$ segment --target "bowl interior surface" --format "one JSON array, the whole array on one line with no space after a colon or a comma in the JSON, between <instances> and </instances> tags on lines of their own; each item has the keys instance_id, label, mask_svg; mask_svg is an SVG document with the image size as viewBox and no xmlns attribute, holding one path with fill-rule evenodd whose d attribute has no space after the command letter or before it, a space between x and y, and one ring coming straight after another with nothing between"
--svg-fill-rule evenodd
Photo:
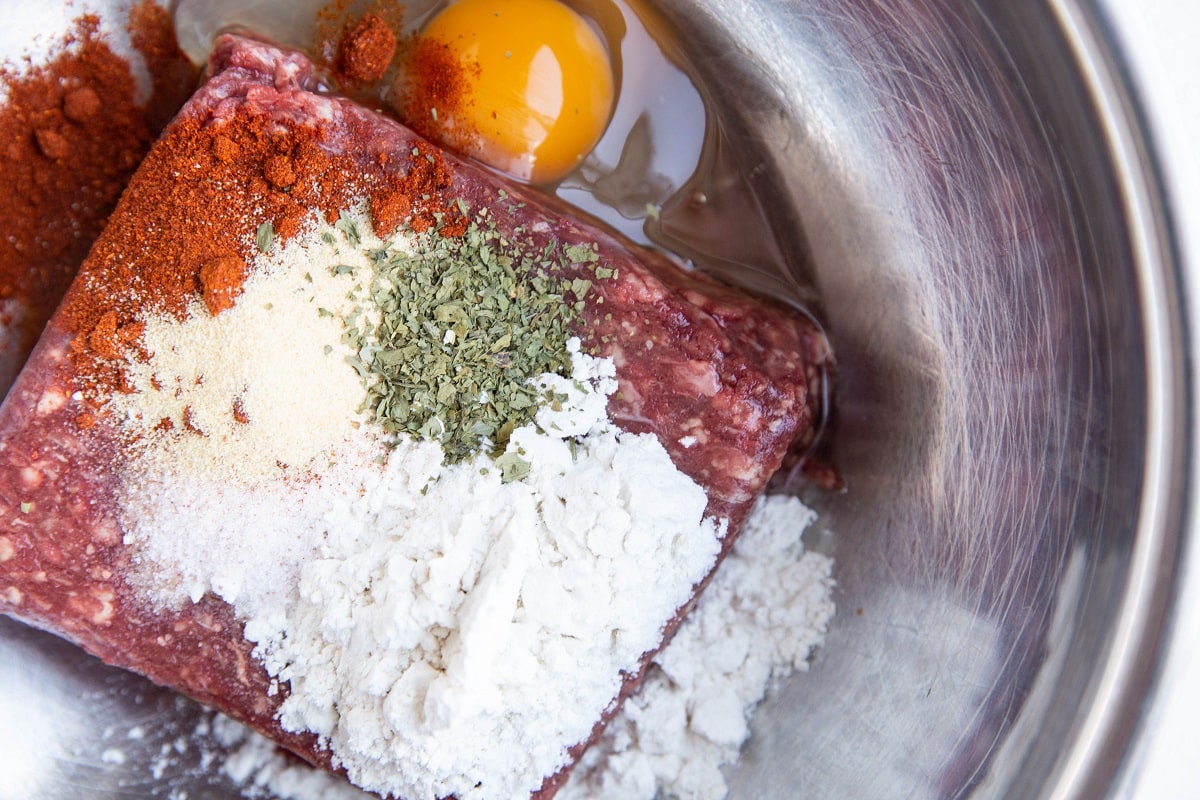
<instances>
[{"instance_id":1,"label":"bowl interior surface","mask_svg":"<svg viewBox=\"0 0 1200 800\"><path fill-rule=\"evenodd\" d=\"M1161 339L1170 322L1147 318L1147 265L1139 259L1125 196L1091 88L1053 3L994 0L807 0L790 3L665 1L654 5L677 50L702 79L721 120L722 150L772 222L785 269L745 257L738 280L760 286L813 287L839 363L831 454L848 487L834 496L810 494L823 516L813 543L836 557L838 617L811 669L788 680L755 716L753 738L732 778L732 797L875 797L1036 796L1067 780L1064 769L1100 691L1140 564L1148 438L1159 428L1147 398L1171 391L1171 376L1146 361L1147 340ZM122 752L146 760L189 730L196 708L123 673L103 667L66 644L0 619L0 684L26 687L56 722L14 743L45 797L69 797L85 784L95 797L129 796L120 769L142 777L133 791L187 789L192 797L234 797L231 787L169 771L151 782L146 763L105 764L102 728L149 731L145 746ZM1135 711L1093 738L1110 767L1088 771L1067 789L1081 793L1106 785Z\"/></svg>"},{"instance_id":2,"label":"bowl interior surface","mask_svg":"<svg viewBox=\"0 0 1200 800\"><path fill-rule=\"evenodd\" d=\"M834 498L816 498L837 564L839 616L811 670L792 679L755 719L756 735L734 779L734 797L783 796L797 787L812 797L1097 796L1117 769L1153 656L1154 630L1169 583L1169 554L1180 536L1176 509L1150 508L1181 481L1179 445L1162 444L1181 389L1177 299L1167 265L1153 261L1154 224L1135 213L1128 175L1150 180L1117 149L1110 117L1119 92L1100 97L1094 60L1112 56L1078 47L1101 28L1093 9L1072 3L818 0L760 8L746 3L719 3L704 13L685 3L668 3L668 13L711 81L745 171L777 216L793 280L813 282L839 363L832 450L848 489ZM1147 475L1165 475L1149 495Z\"/></svg>"}]
</instances>

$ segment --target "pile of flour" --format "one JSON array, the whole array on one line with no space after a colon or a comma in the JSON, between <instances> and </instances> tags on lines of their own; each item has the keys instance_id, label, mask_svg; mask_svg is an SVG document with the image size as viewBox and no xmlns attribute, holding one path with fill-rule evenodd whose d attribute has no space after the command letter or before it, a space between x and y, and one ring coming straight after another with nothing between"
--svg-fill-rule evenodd
<instances>
[{"instance_id":1,"label":"pile of flour","mask_svg":"<svg viewBox=\"0 0 1200 800\"><path fill-rule=\"evenodd\" d=\"M815 516L794 498L768 497L758 503L738 543L672 642L659 655L648 679L611 722L603 738L587 754L557 798L568 800L653 800L658 797L682 800L720 800L728 792L722 770L735 763L756 706L777 682L806 667L814 650L820 646L835 608L832 601L832 562L827 556L805 551L800 536ZM268 740L227 719L219 718L204 738L231 752L222 769L248 799L313 800L365 800L369 797L332 775L300 765L280 753Z\"/></svg>"},{"instance_id":2,"label":"pile of flour","mask_svg":"<svg viewBox=\"0 0 1200 800\"><path fill-rule=\"evenodd\" d=\"M539 409L535 423L513 431L505 455L525 465L520 478L510 480L487 455L446 466L438 443L401 438L390 447L363 431L312 465L313 478L282 480L246 461L246 472L214 475L198 468L189 450L174 464L170 446L135 463L123 477L122 510L126 540L138 557L130 580L155 604L177 607L208 592L231 604L267 673L290 686L278 717L285 730L316 733L356 786L406 797L526 797L572 760L567 748L586 739L644 653L658 648L662 629L713 567L725 523L704 516L707 498L702 488L676 468L655 436L619 431L607 419L606 398L617 388L612 360L588 357L572 339L572 376L543 375L540 388L556 400ZM282 280L280 303L295 287Z\"/></svg>"},{"instance_id":3,"label":"pile of flour","mask_svg":"<svg viewBox=\"0 0 1200 800\"><path fill-rule=\"evenodd\" d=\"M370 280L380 241L350 243L345 233L319 227L263 254L236 305L218 317L146 318L145 342L154 357L129 369L136 390L110 404L135 453L121 470L121 518L134 563L128 579L154 607L179 608L209 593L231 604L268 675L289 689L278 714L284 730L314 733L355 786L408 798L456 796L460 800L527 797L573 760L567 748L587 739L645 653L658 649L662 630L712 569L728 523L705 516L705 490L676 468L657 437L618 430L607 417L607 399L617 388L613 360L585 355L577 338L568 342L571 375L544 374L535 382L543 401L534 422L512 431L503 454L447 464L438 442L390 435L360 413L367 391L343 338ZM802 552L798 536L812 517L794 498L760 500L728 566L606 737L577 771L567 797L653 797L663 785L684 798L715 798L724 794L719 765L733 760L748 733L748 716L772 679L803 665L832 612L828 560ZM264 748L251 739L228 764L244 780L295 774L291 769L254 768Z\"/></svg>"}]
</instances>

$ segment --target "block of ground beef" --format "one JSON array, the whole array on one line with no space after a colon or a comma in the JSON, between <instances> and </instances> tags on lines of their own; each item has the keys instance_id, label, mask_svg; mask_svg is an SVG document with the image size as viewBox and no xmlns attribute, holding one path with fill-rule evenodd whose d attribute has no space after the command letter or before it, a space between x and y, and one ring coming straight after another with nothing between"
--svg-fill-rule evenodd
<instances>
[{"instance_id":1,"label":"block of ground beef","mask_svg":"<svg viewBox=\"0 0 1200 800\"><path fill-rule=\"evenodd\" d=\"M242 720L315 764L335 769L369 791L404 799L550 797L694 601L772 475L811 444L827 353L824 340L803 314L711 282L572 217L552 202L442 152L392 120L322 90L303 56L231 34L217 41L205 84L172 122L139 169L0 412L0 609Z\"/></svg>"}]
</instances>

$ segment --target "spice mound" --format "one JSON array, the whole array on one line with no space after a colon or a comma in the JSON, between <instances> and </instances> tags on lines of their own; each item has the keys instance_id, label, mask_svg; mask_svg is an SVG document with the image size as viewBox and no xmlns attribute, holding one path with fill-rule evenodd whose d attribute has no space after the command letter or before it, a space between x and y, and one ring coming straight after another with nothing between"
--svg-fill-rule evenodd
<instances>
[{"instance_id":1,"label":"spice mound","mask_svg":"<svg viewBox=\"0 0 1200 800\"><path fill-rule=\"evenodd\" d=\"M0 413L0 608L213 706L370 792L405 798L550 798L634 687L732 545L771 476L811 443L827 350L804 315L711 282L567 216L547 201L444 153L397 123L342 98L318 91L310 61L264 43L230 35L217 40L206 81L146 157Z\"/></svg>"},{"instance_id":2,"label":"spice mound","mask_svg":"<svg viewBox=\"0 0 1200 800\"><path fill-rule=\"evenodd\" d=\"M94 14L81 14L49 49L46 58L6 64L0 71L0 213L6 233L0 240L0 396L6 391L63 295L128 180L166 120L175 113L195 84L195 70L178 48L167 12L148 0L127 7L127 20L113 7L104 20ZM107 27L126 21L133 51L126 54L110 42ZM155 78L149 93L139 91L130 60L138 59ZM45 14L47 26L56 23L60 11L37 12L22 8L22 14Z\"/></svg>"}]
</instances>

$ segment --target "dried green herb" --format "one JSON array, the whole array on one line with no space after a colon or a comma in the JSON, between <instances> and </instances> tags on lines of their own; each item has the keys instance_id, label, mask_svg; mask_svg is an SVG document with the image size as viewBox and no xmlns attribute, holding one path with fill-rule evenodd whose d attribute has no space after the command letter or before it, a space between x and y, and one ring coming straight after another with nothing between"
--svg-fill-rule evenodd
<instances>
[{"instance_id":1,"label":"dried green herb","mask_svg":"<svg viewBox=\"0 0 1200 800\"><path fill-rule=\"evenodd\" d=\"M528 475L532 465L517 453L509 452L501 455L494 460L501 471L501 480L506 483L523 478Z\"/></svg>"},{"instance_id":2,"label":"dried green herb","mask_svg":"<svg viewBox=\"0 0 1200 800\"><path fill-rule=\"evenodd\" d=\"M333 226L345 235L350 246L356 248L360 246L361 242L361 236L354 218L344 211L339 216L338 220Z\"/></svg>"},{"instance_id":3,"label":"dried green herb","mask_svg":"<svg viewBox=\"0 0 1200 800\"><path fill-rule=\"evenodd\" d=\"M449 462L455 463L487 447L494 454L502 451L513 429L530 422L542 403L555 401L531 385L531 380L544 373L570 374L570 356L565 347L594 280L576 277L579 264L587 265L589 275L596 273L597 250L586 245L535 247L521 236L505 238L480 213L462 237L450 238L434 233L408 236L415 249L395 247L366 253L374 265L374 277L366 293L379 315L379 325L358 327L359 312L347 317L345 338L357 354L349 360L367 384L370 410L383 429L440 441ZM503 480L516 480L528 472L529 464L515 454L498 457ZM353 248L362 242L353 220L344 213L335 226Z\"/></svg>"},{"instance_id":4,"label":"dried green herb","mask_svg":"<svg viewBox=\"0 0 1200 800\"><path fill-rule=\"evenodd\" d=\"M270 249L275 237L275 231L273 222L267 221L258 226L255 239L256 248L262 253L266 253Z\"/></svg>"}]
</instances>

